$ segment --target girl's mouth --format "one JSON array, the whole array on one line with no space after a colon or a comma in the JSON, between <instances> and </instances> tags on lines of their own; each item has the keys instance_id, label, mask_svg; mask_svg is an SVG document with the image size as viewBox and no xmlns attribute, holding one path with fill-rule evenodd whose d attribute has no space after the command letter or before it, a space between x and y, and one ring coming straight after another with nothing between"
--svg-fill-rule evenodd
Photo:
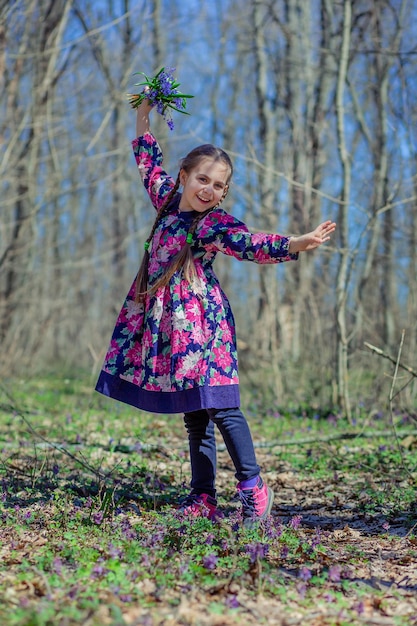
<instances>
[{"instance_id":1,"label":"girl's mouth","mask_svg":"<svg viewBox=\"0 0 417 626\"><path fill-rule=\"evenodd\" d=\"M210 199L201 197L202 196L197 195L197 198L202 202L206 204L208 204L210 201Z\"/></svg>"}]
</instances>

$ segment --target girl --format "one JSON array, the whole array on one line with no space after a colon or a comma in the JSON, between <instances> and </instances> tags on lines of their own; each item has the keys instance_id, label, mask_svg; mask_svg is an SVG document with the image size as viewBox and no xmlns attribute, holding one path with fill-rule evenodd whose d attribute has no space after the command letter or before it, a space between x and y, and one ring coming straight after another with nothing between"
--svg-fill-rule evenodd
<instances>
[{"instance_id":1,"label":"girl","mask_svg":"<svg viewBox=\"0 0 417 626\"><path fill-rule=\"evenodd\" d=\"M240 408L235 326L229 303L213 270L213 262L218 251L238 259L267 264L295 260L299 252L314 249L329 240L336 224L326 220L312 232L296 237L261 233L251 234L245 224L227 213L220 206L227 194L233 169L229 156L222 150L208 144L197 147L182 160L176 182L162 170L162 152L149 127L150 102L145 99L137 109L136 138L132 143L134 154L143 182L157 213L153 227L146 242L143 262L121 310L96 388L101 393L144 410L157 413L183 413L188 436L191 466L191 492L180 505L184 513L213 519L216 515L216 459L215 424L220 431L235 468L237 490L242 506L243 525L250 527L270 514L274 492L262 481L248 424Z\"/></svg>"}]
</instances>

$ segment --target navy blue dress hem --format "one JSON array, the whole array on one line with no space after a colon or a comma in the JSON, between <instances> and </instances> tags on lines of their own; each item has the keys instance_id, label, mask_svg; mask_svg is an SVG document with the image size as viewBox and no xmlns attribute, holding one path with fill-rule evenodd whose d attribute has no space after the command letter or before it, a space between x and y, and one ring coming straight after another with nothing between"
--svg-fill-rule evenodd
<instances>
[{"instance_id":1,"label":"navy blue dress hem","mask_svg":"<svg viewBox=\"0 0 417 626\"><path fill-rule=\"evenodd\" d=\"M240 406L240 393L238 384L215 386L205 386L174 392L150 391L143 389L132 383L101 370L100 375L95 388L99 393L142 410L154 413L173 414L185 413L205 409L228 409Z\"/></svg>"}]
</instances>

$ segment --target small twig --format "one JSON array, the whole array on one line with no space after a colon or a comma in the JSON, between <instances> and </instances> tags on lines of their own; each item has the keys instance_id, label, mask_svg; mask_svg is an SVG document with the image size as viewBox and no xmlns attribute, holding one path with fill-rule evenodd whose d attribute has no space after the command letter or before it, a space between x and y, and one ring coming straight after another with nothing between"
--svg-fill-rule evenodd
<instances>
[{"instance_id":1,"label":"small twig","mask_svg":"<svg viewBox=\"0 0 417 626\"><path fill-rule=\"evenodd\" d=\"M400 362L401 354L404 342L405 332L403 328L401 336L400 345L399 347L397 359L395 364L395 368L391 386L389 396L390 420L399 452L402 460L403 467L407 473L410 477L412 476L410 472L406 466L402 448L401 447L394 420L393 411L393 399L395 395L394 391L398 374L398 370L400 366Z\"/></svg>"},{"instance_id":2,"label":"small twig","mask_svg":"<svg viewBox=\"0 0 417 626\"><path fill-rule=\"evenodd\" d=\"M386 437L392 434L392 430L385 430L383 431L371 431L367 432L359 431L345 432L327 436L298 439L284 440L268 442L254 442L254 448L269 448L323 443L346 439L369 438L373 439L377 437ZM415 429L411 431L405 431L398 435L398 437L405 437L411 435L416 436L417 432ZM222 451L226 450L226 446L224 444L220 444L216 447L218 451Z\"/></svg>"},{"instance_id":3,"label":"small twig","mask_svg":"<svg viewBox=\"0 0 417 626\"><path fill-rule=\"evenodd\" d=\"M100 479L105 479L106 475L96 470L87 463L82 461L63 446L60 444L55 444L51 442L36 430L20 409L18 409L12 397L8 391L2 387L2 391L13 406L13 410L21 419L25 424L31 433L43 441L51 447L64 454L83 467L92 473Z\"/></svg>"},{"instance_id":4,"label":"small twig","mask_svg":"<svg viewBox=\"0 0 417 626\"><path fill-rule=\"evenodd\" d=\"M401 368L407 371L412 374L412 376L417 378L417 372L412 369L411 367L400 362L398 358L399 357L395 358L388 354L383 351L382 349L378 348L367 342L364 342L364 345L369 349L379 355L389 360L397 366L397 368Z\"/></svg>"}]
</instances>

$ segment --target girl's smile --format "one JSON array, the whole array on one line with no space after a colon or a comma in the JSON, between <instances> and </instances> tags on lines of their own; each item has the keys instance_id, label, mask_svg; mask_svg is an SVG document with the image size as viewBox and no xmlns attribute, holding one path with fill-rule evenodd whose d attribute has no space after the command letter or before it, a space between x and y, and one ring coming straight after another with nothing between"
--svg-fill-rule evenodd
<instances>
[{"instance_id":1,"label":"girl's smile","mask_svg":"<svg viewBox=\"0 0 417 626\"><path fill-rule=\"evenodd\" d=\"M205 157L199 162L197 167L188 172L183 169L180 172L180 181L183 186L183 191L179 207L183 211L193 211L202 212L219 204L227 192L230 175L230 170L223 162L215 160L209 157Z\"/></svg>"}]
</instances>

